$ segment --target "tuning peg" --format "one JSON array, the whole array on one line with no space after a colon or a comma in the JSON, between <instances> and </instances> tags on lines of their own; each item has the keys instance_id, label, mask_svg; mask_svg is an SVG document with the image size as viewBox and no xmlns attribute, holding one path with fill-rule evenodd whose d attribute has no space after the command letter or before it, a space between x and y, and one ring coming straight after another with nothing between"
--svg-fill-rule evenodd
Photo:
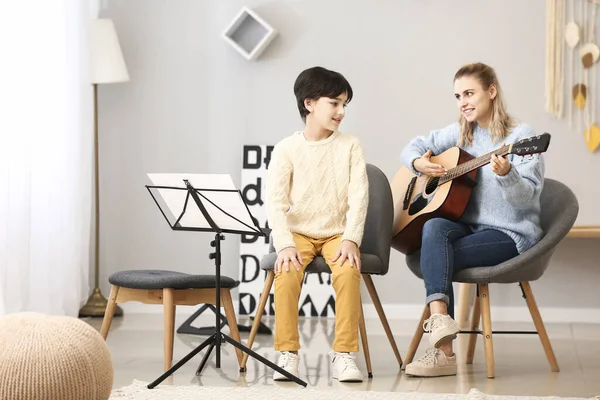
<instances>
[{"instance_id":1,"label":"tuning peg","mask_svg":"<svg viewBox=\"0 0 600 400\"><path fill-rule=\"evenodd\" d=\"M213 240L210 242L210 246L212 247L216 247L216 243L215 240Z\"/></svg>"},{"instance_id":2,"label":"tuning peg","mask_svg":"<svg viewBox=\"0 0 600 400\"><path fill-rule=\"evenodd\" d=\"M209 255L209 259L211 259L211 260L216 258L216 253L210 253Z\"/></svg>"},{"instance_id":3,"label":"tuning peg","mask_svg":"<svg viewBox=\"0 0 600 400\"><path fill-rule=\"evenodd\" d=\"M219 236L221 240L225 240L224 234L223 236L222 234L220 235Z\"/></svg>"}]
</instances>

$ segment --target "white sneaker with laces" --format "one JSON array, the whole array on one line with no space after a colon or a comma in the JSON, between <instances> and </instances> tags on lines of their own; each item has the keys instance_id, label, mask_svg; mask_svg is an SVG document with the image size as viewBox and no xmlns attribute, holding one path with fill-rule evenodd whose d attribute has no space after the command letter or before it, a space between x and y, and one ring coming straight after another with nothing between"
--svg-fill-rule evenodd
<instances>
[{"instance_id":1,"label":"white sneaker with laces","mask_svg":"<svg viewBox=\"0 0 600 400\"><path fill-rule=\"evenodd\" d=\"M407 365L405 370L405 374L408 375L424 377L433 377L453 375L457 375L456 355L448 356L441 350L434 348L429 348L424 356L417 360Z\"/></svg>"},{"instance_id":2,"label":"white sneaker with laces","mask_svg":"<svg viewBox=\"0 0 600 400\"><path fill-rule=\"evenodd\" d=\"M299 359L299 355L289 352L283 351L285 352L281 352L277 365L294 376L298 376ZM273 379L276 381L289 381L290 379L281 373L276 370L274 372Z\"/></svg>"},{"instance_id":3,"label":"white sneaker with laces","mask_svg":"<svg viewBox=\"0 0 600 400\"><path fill-rule=\"evenodd\" d=\"M432 347L438 348L445 341L456 338L457 334L460 330L458 323L452 319L449 315L440 314L436 313L431 315L423 324L423 328L426 332L430 332L429 342Z\"/></svg>"},{"instance_id":4,"label":"white sneaker with laces","mask_svg":"<svg viewBox=\"0 0 600 400\"><path fill-rule=\"evenodd\" d=\"M356 357L348 353L333 352L333 356L332 363L333 367L332 376L334 379L338 379L341 382L363 382L363 377L360 371L356 365L354 359Z\"/></svg>"}]
</instances>

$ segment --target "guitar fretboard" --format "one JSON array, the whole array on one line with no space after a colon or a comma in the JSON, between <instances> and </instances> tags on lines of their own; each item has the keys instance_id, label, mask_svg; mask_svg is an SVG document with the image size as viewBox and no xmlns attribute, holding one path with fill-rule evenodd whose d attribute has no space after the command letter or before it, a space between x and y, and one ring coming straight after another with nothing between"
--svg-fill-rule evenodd
<instances>
[{"instance_id":1,"label":"guitar fretboard","mask_svg":"<svg viewBox=\"0 0 600 400\"><path fill-rule=\"evenodd\" d=\"M507 145L498 149L463 163L447 171L447 175L444 176L439 179L439 185L447 182L457 178L474 170L489 163L493 154L499 156L503 156L509 154L509 146Z\"/></svg>"}]
</instances>

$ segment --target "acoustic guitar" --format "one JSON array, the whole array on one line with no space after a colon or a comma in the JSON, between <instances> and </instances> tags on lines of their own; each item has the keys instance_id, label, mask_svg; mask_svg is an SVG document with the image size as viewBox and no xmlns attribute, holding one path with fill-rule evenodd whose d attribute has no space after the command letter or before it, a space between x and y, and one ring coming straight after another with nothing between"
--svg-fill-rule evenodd
<instances>
[{"instance_id":1,"label":"acoustic guitar","mask_svg":"<svg viewBox=\"0 0 600 400\"><path fill-rule=\"evenodd\" d=\"M391 183L394 206L394 214L392 247L404 254L409 254L421 248L422 229L426 221L432 218L440 217L456 221L461 217L469 201L473 189L477 182L477 175L479 168L490 163L492 154L499 156L513 154L523 156L546 152L550 142L550 134L544 134L524 139L512 144L506 145L491 152L476 158L467 152L458 147L453 147L438 155L430 157L431 162L442 166L447 169L447 175L440 177L433 177L423 174L419 176L412 173L405 165L398 170Z\"/></svg>"}]
</instances>

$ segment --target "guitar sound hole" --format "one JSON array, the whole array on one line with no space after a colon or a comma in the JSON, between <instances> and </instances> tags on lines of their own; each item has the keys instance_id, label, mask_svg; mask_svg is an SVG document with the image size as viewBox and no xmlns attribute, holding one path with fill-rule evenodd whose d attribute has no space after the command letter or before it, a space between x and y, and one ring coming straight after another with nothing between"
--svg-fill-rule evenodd
<instances>
[{"instance_id":1,"label":"guitar sound hole","mask_svg":"<svg viewBox=\"0 0 600 400\"><path fill-rule=\"evenodd\" d=\"M434 177L428 181L426 186L425 189L425 193L426 195L430 195L432 193L437 189L439 181L439 177Z\"/></svg>"}]
</instances>

